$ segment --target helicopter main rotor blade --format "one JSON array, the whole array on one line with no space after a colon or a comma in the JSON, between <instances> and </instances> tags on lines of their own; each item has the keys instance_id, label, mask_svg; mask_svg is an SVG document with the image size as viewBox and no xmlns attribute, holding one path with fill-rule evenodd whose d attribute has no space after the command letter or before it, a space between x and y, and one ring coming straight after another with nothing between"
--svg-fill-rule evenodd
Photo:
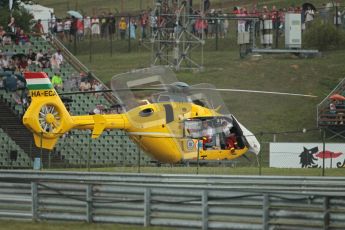
<instances>
[{"instance_id":1,"label":"helicopter main rotor blade","mask_svg":"<svg viewBox=\"0 0 345 230\"><path fill-rule=\"evenodd\" d=\"M106 90L92 91L76 91L59 93L59 95L63 96L64 95L68 95L83 94L97 93L108 92L112 92L113 90L108 89L110 90Z\"/></svg>"},{"instance_id":2,"label":"helicopter main rotor blade","mask_svg":"<svg viewBox=\"0 0 345 230\"><path fill-rule=\"evenodd\" d=\"M280 95L295 96L308 97L315 98L318 96L305 94L289 93L282 92L266 91L253 90L235 89L229 89L209 88L204 88L182 87L181 90L189 91L210 90L224 92L237 92L254 93L269 94ZM164 91L168 90L166 88L154 87L149 87L147 88L127 88L111 90L111 89L106 90L92 91L81 91L69 92L59 93L59 95L65 95L86 94L95 93L110 92L114 92L119 91L117 92L124 91L153 91L151 90L158 91Z\"/></svg>"},{"instance_id":3,"label":"helicopter main rotor blade","mask_svg":"<svg viewBox=\"0 0 345 230\"><path fill-rule=\"evenodd\" d=\"M129 89L126 88L122 89L117 89L113 90L109 89L105 90L89 91L79 91L69 92L59 93L59 95L67 95L84 94L90 94L97 93L112 92L129 91L150 91L155 90L160 91L164 91L167 89L159 88L127 88Z\"/></svg>"},{"instance_id":4,"label":"helicopter main rotor blade","mask_svg":"<svg viewBox=\"0 0 345 230\"><path fill-rule=\"evenodd\" d=\"M281 95L296 96L307 97L316 98L317 96L305 94L289 93L282 92L266 91L252 90L234 89L230 89L210 88L197 88L199 87L193 88L193 86L190 87L189 85L183 82L177 82L173 84L161 84L155 85L153 86L160 87L169 86L173 86L176 88L180 88L180 90L189 91L193 91L198 90L196 91L203 90L211 90L223 92L242 92L253 93L272 94ZM158 90L160 88L154 88Z\"/></svg>"},{"instance_id":5,"label":"helicopter main rotor blade","mask_svg":"<svg viewBox=\"0 0 345 230\"><path fill-rule=\"evenodd\" d=\"M282 95L295 96L308 97L315 98L318 96L312 95L303 94L289 93L282 92L266 91L251 90L235 89L211 89L213 88L206 89L198 88L194 88L194 90L211 90L225 92L239 92L256 93L269 94Z\"/></svg>"}]
</instances>

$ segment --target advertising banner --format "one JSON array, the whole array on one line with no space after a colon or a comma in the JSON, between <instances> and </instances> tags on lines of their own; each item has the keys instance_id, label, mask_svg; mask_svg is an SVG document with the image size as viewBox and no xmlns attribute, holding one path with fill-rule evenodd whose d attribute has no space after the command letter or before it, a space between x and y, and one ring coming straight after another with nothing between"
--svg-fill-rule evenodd
<instances>
[{"instance_id":1,"label":"advertising banner","mask_svg":"<svg viewBox=\"0 0 345 230\"><path fill-rule=\"evenodd\" d=\"M345 144L335 143L325 145L325 151L323 151L323 143L283 143L275 142L270 144L269 157L270 155L269 164L270 167L283 168L317 168L321 167L330 168L338 168L345 167Z\"/></svg>"}]
</instances>

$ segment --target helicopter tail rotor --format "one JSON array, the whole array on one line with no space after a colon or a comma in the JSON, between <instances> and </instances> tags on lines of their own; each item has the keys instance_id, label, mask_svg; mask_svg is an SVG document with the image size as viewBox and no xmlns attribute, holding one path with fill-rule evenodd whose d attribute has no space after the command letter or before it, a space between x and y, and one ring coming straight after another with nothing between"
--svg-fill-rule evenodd
<instances>
[{"instance_id":1,"label":"helicopter tail rotor","mask_svg":"<svg viewBox=\"0 0 345 230\"><path fill-rule=\"evenodd\" d=\"M25 72L24 74L31 99L31 103L23 117L23 123L27 128L33 132L35 144L39 147L47 149L53 149L59 137L68 131L73 127L73 121L66 108L51 83L45 72Z\"/></svg>"}]
</instances>

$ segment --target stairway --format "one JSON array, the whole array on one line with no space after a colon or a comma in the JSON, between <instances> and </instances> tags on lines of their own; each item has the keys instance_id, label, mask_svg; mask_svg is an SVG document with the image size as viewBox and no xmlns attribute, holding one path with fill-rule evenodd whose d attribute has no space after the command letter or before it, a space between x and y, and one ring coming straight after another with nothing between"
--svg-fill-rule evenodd
<instances>
[{"instance_id":1,"label":"stairway","mask_svg":"<svg viewBox=\"0 0 345 230\"><path fill-rule=\"evenodd\" d=\"M33 136L31 132L22 124L21 118L12 111L9 104L7 104L4 100L0 98L0 128L2 128L12 140L14 140L19 147L32 159L38 156L42 153L42 160L43 166L49 165L49 151L44 149L37 148L34 143ZM59 165L63 163L63 160L59 158L60 157L56 155L52 155L50 160L55 166L55 164Z\"/></svg>"}]
</instances>

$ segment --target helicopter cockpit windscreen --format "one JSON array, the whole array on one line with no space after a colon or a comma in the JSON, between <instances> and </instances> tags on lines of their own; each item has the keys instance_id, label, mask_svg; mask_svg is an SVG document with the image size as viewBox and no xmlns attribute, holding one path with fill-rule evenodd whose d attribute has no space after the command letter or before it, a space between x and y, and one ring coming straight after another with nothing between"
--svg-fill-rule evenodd
<instances>
[{"instance_id":1,"label":"helicopter cockpit windscreen","mask_svg":"<svg viewBox=\"0 0 345 230\"><path fill-rule=\"evenodd\" d=\"M222 98L214 86L210 84L204 83L202 84L194 85L190 87L188 96L189 100L195 104L200 106L205 109L202 117L199 118L186 120L184 124L185 128L185 133L184 131L186 137L197 138L203 137L208 131L215 135L224 132L224 126L226 125L230 128L232 127L233 123L232 117L225 104Z\"/></svg>"},{"instance_id":2,"label":"helicopter cockpit windscreen","mask_svg":"<svg viewBox=\"0 0 345 230\"><path fill-rule=\"evenodd\" d=\"M214 85L203 83L201 84L193 85L190 87L189 94L190 100L195 104L197 104L207 108L211 110L214 115L224 115L226 116L230 114L230 113L221 96L217 90Z\"/></svg>"}]
</instances>

